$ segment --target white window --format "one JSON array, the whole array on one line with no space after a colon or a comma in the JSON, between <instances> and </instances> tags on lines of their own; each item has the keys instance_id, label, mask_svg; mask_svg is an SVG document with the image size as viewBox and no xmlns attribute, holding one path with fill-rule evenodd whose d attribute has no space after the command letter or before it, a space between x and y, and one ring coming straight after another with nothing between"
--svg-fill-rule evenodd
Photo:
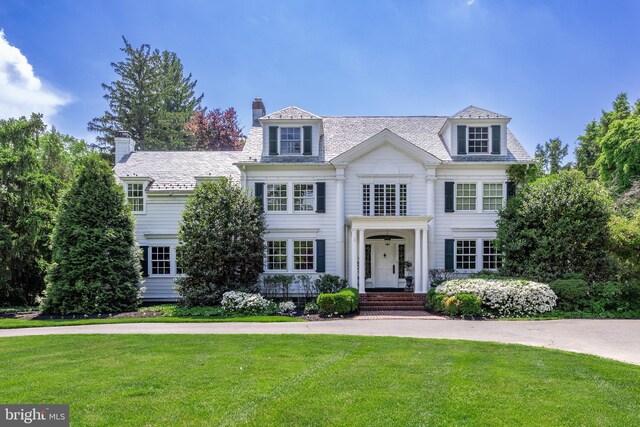
<instances>
[{"instance_id":1,"label":"white window","mask_svg":"<svg viewBox=\"0 0 640 427\"><path fill-rule=\"evenodd\" d=\"M456 211L476 211L476 183L460 183L456 185Z\"/></svg>"},{"instance_id":2,"label":"white window","mask_svg":"<svg viewBox=\"0 0 640 427\"><path fill-rule=\"evenodd\" d=\"M495 211L499 210L502 206L503 200L503 183L492 183L488 184L483 184L483 211Z\"/></svg>"},{"instance_id":3,"label":"white window","mask_svg":"<svg viewBox=\"0 0 640 427\"><path fill-rule=\"evenodd\" d=\"M287 184L267 184L267 211L282 212L287 212Z\"/></svg>"},{"instance_id":4,"label":"white window","mask_svg":"<svg viewBox=\"0 0 640 427\"><path fill-rule=\"evenodd\" d=\"M294 257L294 270L314 270L314 240L307 240L303 241L293 241Z\"/></svg>"},{"instance_id":5,"label":"white window","mask_svg":"<svg viewBox=\"0 0 640 427\"><path fill-rule=\"evenodd\" d=\"M282 155L301 154L301 128L297 127L281 127L280 130L280 154Z\"/></svg>"},{"instance_id":6,"label":"white window","mask_svg":"<svg viewBox=\"0 0 640 427\"><path fill-rule=\"evenodd\" d=\"M364 216L407 216L407 184L364 184L362 192L362 210Z\"/></svg>"},{"instance_id":7,"label":"white window","mask_svg":"<svg viewBox=\"0 0 640 427\"><path fill-rule=\"evenodd\" d=\"M314 211L314 184L294 184L293 189L293 207L294 211L298 212L307 211Z\"/></svg>"},{"instance_id":8,"label":"white window","mask_svg":"<svg viewBox=\"0 0 640 427\"><path fill-rule=\"evenodd\" d=\"M274 271L287 271L287 240L281 241L267 241L267 270Z\"/></svg>"},{"instance_id":9,"label":"white window","mask_svg":"<svg viewBox=\"0 0 640 427\"><path fill-rule=\"evenodd\" d=\"M502 262L501 255L497 251L496 242L493 240L483 240L483 269L497 269L502 266Z\"/></svg>"},{"instance_id":10,"label":"white window","mask_svg":"<svg viewBox=\"0 0 640 427\"><path fill-rule=\"evenodd\" d=\"M131 208L134 213L139 213L144 212L144 183L127 183L127 199Z\"/></svg>"},{"instance_id":11,"label":"white window","mask_svg":"<svg viewBox=\"0 0 640 427\"><path fill-rule=\"evenodd\" d=\"M476 240L456 240L456 270L472 270L476 269L476 250L477 244Z\"/></svg>"},{"instance_id":12,"label":"white window","mask_svg":"<svg viewBox=\"0 0 640 427\"><path fill-rule=\"evenodd\" d=\"M468 154L477 153L489 153L489 127L468 127Z\"/></svg>"},{"instance_id":13,"label":"white window","mask_svg":"<svg viewBox=\"0 0 640 427\"><path fill-rule=\"evenodd\" d=\"M151 246L151 275L171 275L171 246Z\"/></svg>"}]
</instances>

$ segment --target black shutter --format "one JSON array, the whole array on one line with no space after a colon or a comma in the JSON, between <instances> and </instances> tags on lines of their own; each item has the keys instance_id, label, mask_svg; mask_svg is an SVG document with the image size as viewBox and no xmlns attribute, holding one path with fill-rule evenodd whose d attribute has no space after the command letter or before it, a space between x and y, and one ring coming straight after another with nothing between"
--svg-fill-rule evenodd
<instances>
[{"instance_id":1,"label":"black shutter","mask_svg":"<svg viewBox=\"0 0 640 427\"><path fill-rule=\"evenodd\" d=\"M321 273L325 272L325 239L317 239L316 242L316 272Z\"/></svg>"},{"instance_id":2,"label":"black shutter","mask_svg":"<svg viewBox=\"0 0 640 427\"><path fill-rule=\"evenodd\" d=\"M325 182L316 182L316 213L325 213L326 207L326 187Z\"/></svg>"},{"instance_id":3,"label":"black shutter","mask_svg":"<svg viewBox=\"0 0 640 427\"><path fill-rule=\"evenodd\" d=\"M311 155L312 153L312 126L303 126L303 155Z\"/></svg>"},{"instance_id":4,"label":"black shutter","mask_svg":"<svg viewBox=\"0 0 640 427\"><path fill-rule=\"evenodd\" d=\"M256 199L256 201L260 207L261 212L264 212L264 183L260 182L256 182L255 184L255 188L254 195Z\"/></svg>"},{"instance_id":5,"label":"black shutter","mask_svg":"<svg viewBox=\"0 0 640 427\"><path fill-rule=\"evenodd\" d=\"M141 252L142 250L141 264L142 276L144 277L148 277L149 275L149 246L140 246Z\"/></svg>"},{"instance_id":6,"label":"black shutter","mask_svg":"<svg viewBox=\"0 0 640 427\"><path fill-rule=\"evenodd\" d=\"M491 154L498 154L498 156L501 152L501 126L499 125L493 125L491 126L492 132L492 147Z\"/></svg>"},{"instance_id":7,"label":"black shutter","mask_svg":"<svg viewBox=\"0 0 640 427\"><path fill-rule=\"evenodd\" d=\"M445 212L454 212L454 182L445 182Z\"/></svg>"},{"instance_id":8,"label":"black shutter","mask_svg":"<svg viewBox=\"0 0 640 427\"><path fill-rule=\"evenodd\" d=\"M445 270L454 270L454 239L446 239L445 242Z\"/></svg>"},{"instance_id":9,"label":"black shutter","mask_svg":"<svg viewBox=\"0 0 640 427\"><path fill-rule=\"evenodd\" d=\"M457 137L458 155L466 155L467 153L467 147L466 132L467 126L463 125L458 125L457 128Z\"/></svg>"},{"instance_id":10,"label":"black shutter","mask_svg":"<svg viewBox=\"0 0 640 427\"><path fill-rule=\"evenodd\" d=\"M511 182L508 182L506 183L507 187L506 191L507 193L507 199L508 199L516 195L516 187L515 183Z\"/></svg>"},{"instance_id":11,"label":"black shutter","mask_svg":"<svg viewBox=\"0 0 640 427\"><path fill-rule=\"evenodd\" d=\"M269 155L278 155L278 127L276 126L269 126Z\"/></svg>"}]
</instances>

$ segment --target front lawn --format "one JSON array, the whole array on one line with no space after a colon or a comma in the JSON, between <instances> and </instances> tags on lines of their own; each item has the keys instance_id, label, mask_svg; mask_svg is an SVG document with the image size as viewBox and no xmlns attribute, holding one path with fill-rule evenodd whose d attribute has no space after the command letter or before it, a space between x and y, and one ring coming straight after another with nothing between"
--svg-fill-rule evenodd
<instances>
[{"instance_id":1,"label":"front lawn","mask_svg":"<svg viewBox=\"0 0 640 427\"><path fill-rule=\"evenodd\" d=\"M640 425L640 367L590 356L522 346L488 343L384 337L253 335L173 335L67 336L0 338L0 403L70 403L72 425L158 425L198 426L203 425L507 425L573 425L613 426Z\"/></svg>"},{"instance_id":2,"label":"front lawn","mask_svg":"<svg viewBox=\"0 0 640 427\"><path fill-rule=\"evenodd\" d=\"M5 318L0 318L0 329L8 329L38 327L65 326L126 323L190 323L225 322L257 322L261 323L270 322L290 322L305 321L299 318L284 316L240 316L236 317L159 317L125 318L104 318L72 319L48 319L44 320L36 319L29 320L25 319Z\"/></svg>"}]
</instances>

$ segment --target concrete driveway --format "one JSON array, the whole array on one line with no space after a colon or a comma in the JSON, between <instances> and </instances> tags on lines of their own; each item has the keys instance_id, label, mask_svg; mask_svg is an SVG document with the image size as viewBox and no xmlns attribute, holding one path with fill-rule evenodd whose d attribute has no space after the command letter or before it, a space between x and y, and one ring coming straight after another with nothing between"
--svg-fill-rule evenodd
<instances>
[{"instance_id":1,"label":"concrete driveway","mask_svg":"<svg viewBox=\"0 0 640 427\"><path fill-rule=\"evenodd\" d=\"M66 334L329 334L454 339L511 343L564 350L595 355L640 365L640 320L582 320L524 321L489 321L408 319L348 320L290 323L165 323L109 324L0 330L0 337Z\"/></svg>"}]
</instances>

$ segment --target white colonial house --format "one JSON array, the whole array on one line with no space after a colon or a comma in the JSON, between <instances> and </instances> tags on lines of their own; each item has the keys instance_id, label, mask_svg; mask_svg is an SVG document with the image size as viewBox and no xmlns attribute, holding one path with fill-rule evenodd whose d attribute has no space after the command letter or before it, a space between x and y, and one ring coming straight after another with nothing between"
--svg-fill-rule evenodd
<instances>
[{"instance_id":1,"label":"white colonial house","mask_svg":"<svg viewBox=\"0 0 640 427\"><path fill-rule=\"evenodd\" d=\"M263 205L268 226L264 263L265 274L334 274L344 277L362 292L377 288L403 288L413 279L415 293L425 293L429 287L429 270L448 269L462 274L499 267L500 259L495 247L497 213L513 190L505 172L510 165L531 162L530 157L509 129L509 117L472 106L450 116L320 116L292 106L267 115L263 102L257 97L253 103L253 123L242 152L150 152L134 150L134 142L125 131L116 140L115 174L124 187L136 218L136 237L144 252L145 298L149 300L175 300L174 280L181 272L176 257L178 223L187 198L199 182L229 175L251 190Z\"/></svg>"}]
</instances>

